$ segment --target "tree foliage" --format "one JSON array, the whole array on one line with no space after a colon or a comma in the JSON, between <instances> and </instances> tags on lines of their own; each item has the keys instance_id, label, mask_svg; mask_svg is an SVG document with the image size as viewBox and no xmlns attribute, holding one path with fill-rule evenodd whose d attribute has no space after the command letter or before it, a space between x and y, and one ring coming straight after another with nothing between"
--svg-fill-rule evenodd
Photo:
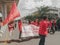
<instances>
[{"instance_id":1,"label":"tree foliage","mask_svg":"<svg viewBox=\"0 0 60 45\"><path fill-rule=\"evenodd\" d=\"M37 7L37 11L32 14L31 15L26 17L26 19L31 20L35 20L37 18L40 20L42 16L46 15L49 19L52 19L56 17L56 15L54 14L48 13L52 10L47 6L45 7L43 6L39 7Z\"/></svg>"}]
</instances>

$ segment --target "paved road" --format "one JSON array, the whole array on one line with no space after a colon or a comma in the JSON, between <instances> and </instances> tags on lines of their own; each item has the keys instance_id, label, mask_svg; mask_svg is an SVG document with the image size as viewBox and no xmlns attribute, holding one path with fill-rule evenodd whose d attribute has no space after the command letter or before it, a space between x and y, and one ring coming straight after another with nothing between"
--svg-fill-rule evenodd
<instances>
[{"instance_id":1,"label":"paved road","mask_svg":"<svg viewBox=\"0 0 60 45\"><path fill-rule=\"evenodd\" d=\"M46 43L44 44L49 45L60 45L60 32L57 32L53 35L48 34L47 38L46 39ZM39 41L39 38L35 39L32 39L28 41L20 42L19 43L17 42L5 43L0 43L0 45L38 45Z\"/></svg>"}]
</instances>

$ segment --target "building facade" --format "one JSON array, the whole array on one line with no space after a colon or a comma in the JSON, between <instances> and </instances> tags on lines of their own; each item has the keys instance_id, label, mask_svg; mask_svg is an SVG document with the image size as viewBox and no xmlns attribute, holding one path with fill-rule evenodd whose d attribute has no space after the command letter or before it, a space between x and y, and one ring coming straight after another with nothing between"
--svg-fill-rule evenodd
<instances>
[{"instance_id":1,"label":"building facade","mask_svg":"<svg viewBox=\"0 0 60 45\"><path fill-rule=\"evenodd\" d=\"M0 12L2 15L3 16L0 15L1 18L2 16L2 20L4 20L7 16L13 3L15 1L17 4L18 2L18 0L0 0Z\"/></svg>"}]
</instances>

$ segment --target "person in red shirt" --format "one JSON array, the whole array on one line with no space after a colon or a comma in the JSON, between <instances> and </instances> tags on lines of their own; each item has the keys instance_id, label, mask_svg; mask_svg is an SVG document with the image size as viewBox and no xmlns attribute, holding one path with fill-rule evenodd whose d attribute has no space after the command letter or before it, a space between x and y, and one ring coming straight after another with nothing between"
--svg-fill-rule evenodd
<instances>
[{"instance_id":1,"label":"person in red shirt","mask_svg":"<svg viewBox=\"0 0 60 45\"><path fill-rule=\"evenodd\" d=\"M48 33L52 32L51 31L52 26L52 22L53 21L49 20L48 27Z\"/></svg>"},{"instance_id":2,"label":"person in red shirt","mask_svg":"<svg viewBox=\"0 0 60 45\"><path fill-rule=\"evenodd\" d=\"M52 27L52 21L50 19L49 26Z\"/></svg>"},{"instance_id":3,"label":"person in red shirt","mask_svg":"<svg viewBox=\"0 0 60 45\"><path fill-rule=\"evenodd\" d=\"M38 20L37 18L34 22L34 25L37 26L38 26Z\"/></svg>"},{"instance_id":4,"label":"person in red shirt","mask_svg":"<svg viewBox=\"0 0 60 45\"><path fill-rule=\"evenodd\" d=\"M34 25L34 21L30 21L32 22L30 24Z\"/></svg>"},{"instance_id":5,"label":"person in red shirt","mask_svg":"<svg viewBox=\"0 0 60 45\"><path fill-rule=\"evenodd\" d=\"M36 26L38 26L38 19L37 19L33 21L31 21L31 25L32 24Z\"/></svg>"},{"instance_id":6,"label":"person in red shirt","mask_svg":"<svg viewBox=\"0 0 60 45\"><path fill-rule=\"evenodd\" d=\"M20 20L18 20L18 24L19 34L19 40L21 38L22 30L22 21Z\"/></svg>"},{"instance_id":7,"label":"person in red shirt","mask_svg":"<svg viewBox=\"0 0 60 45\"><path fill-rule=\"evenodd\" d=\"M52 20L52 24L51 31L53 35L55 32L55 23L53 18Z\"/></svg>"},{"instance_id":8,"label":"person in red shirt","mask_svg":"<svg viewBox=\"0 0 60 45\"><path fill-rule=\"evenodd\" d=\"M45 38L48 33L48 29L47 31L48 25L47 16L43 16L41 21L40 22L39 26L40 24L39 28L39 32L40 40L39 45L45 45Z\"/></svg>"},{"instance_id":9,"label":"person in red shirt","mask_svg":"<svg viewBox=\"0 0 60 45\"><path fill-rule=\"evenodd\" d=\"M11 36L14 29L15 23L14 25L14 21L10 21L12 22L8 23L8 28L10 33L10 37Z\"/></svg>"}]
</instances>

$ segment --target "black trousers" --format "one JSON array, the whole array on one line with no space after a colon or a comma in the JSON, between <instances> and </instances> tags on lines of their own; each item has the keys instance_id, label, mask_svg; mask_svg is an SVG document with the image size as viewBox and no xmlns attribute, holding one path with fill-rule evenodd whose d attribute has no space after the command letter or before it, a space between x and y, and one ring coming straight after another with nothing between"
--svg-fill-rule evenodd
<instances>
[{"instance_id":1,"label":"black trousers","mask_svg":"<svg viewBox=\"0 0 60 45\"><path fill-rule=\"evenodd\" d=\"M21 32L20 30L19 35L19 39L21 39L22 30Z\"/></svg>"},{"instance_id":2,"label":"black trousers","mask_svg":"<svg viewBox=\"0 0 60 45\"><path fill-rule=\"evenodd\" d=\"M1 31L1 27L0 25L0 29Z\"/></svg>"},{"instance_id":3,"label":"black trousers","mask_svg":"<svg viewBox=\"0 0 60 45\"><path fill-rule=\"evenodd\" d=\"M53 33L54 35L55 32L55 28L54 30L55 26L53 26L52 25L51 30Z\"/></svg>"},{"instance_id":4,"label":"black trousers","mask_svg":"<svg viewBox=\"0 0 60 45\"><path fill-rule=\"evenodd\" d=\"M39 45L45 45L45 37L47 36L43 35L39 35L40 37Z\"/></svg>"}]
</instances>

